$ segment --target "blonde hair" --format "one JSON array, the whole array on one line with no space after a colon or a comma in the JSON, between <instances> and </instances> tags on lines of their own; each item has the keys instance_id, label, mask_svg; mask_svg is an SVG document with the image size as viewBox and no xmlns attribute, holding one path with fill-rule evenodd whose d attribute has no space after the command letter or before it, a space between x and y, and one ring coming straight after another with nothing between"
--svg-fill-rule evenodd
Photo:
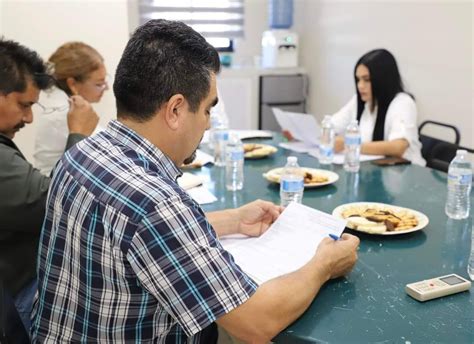
<instances>
[{"instance_id":1,"label":"blonde hair","mask_svg":"<svg viewBox=\"0 0 474 344\"><path fill-rule=\"evenodd\" d=\"M58 87L64 91L69 95L71 95L71 91L67 84L67 79L71 77L80 82L86 80L89 74L100 68L104 61L102 56L92 47L82 42L69 42L60 46L51 56L49 60L54 66L54 75Z\"/></svg>"}]
</instances>

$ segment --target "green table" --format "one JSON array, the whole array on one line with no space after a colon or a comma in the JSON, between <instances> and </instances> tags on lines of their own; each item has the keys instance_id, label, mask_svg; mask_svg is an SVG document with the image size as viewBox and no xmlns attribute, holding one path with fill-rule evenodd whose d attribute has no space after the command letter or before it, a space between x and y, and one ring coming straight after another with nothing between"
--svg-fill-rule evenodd
<instances>
[{"instance_id":1,"label":"green table","mask_svg":"<svg viewBox=\"0 0 474 344\"><path fill-rule=\"evenodd\" d=\"M335 184L305 191L302 203L329 213L337 206L348 202L363 201L381 202L411 208L422 212L429 217L430 223L424 230L408 234L393 236L379 236L354 232L361 240L358 262L353 271L345 278L329 281L322 289L307 311L273 340L277 343L419 343L474 343L474 291L466 292L422 303L410 298L404 291L405 284L425 279L452 273L467 277L466 269L471 241L472 216L465 220L451 220L443 213L446 194L446 174L414 165L410 165L380 168L365 161L358 174L344 172L343 167L334 165L329 168L339 174L339 179ZM269 183L262 177L262 173L285 164L287 155L296 155L301 166L321 168L317 160L309 155L297 154L280 148L273 157L259 160L246 160L244 190L236 192L225 191L224 168L214 167L204 167L197 173L206 176L209 189L217 196L218 202L202 207L207 211L236 207L258 198L279 203L279 186ZM277 146L280 136L274 140L260 141ZM471 192L471 205L474 200Z\"/></svg>"}]
</instances>

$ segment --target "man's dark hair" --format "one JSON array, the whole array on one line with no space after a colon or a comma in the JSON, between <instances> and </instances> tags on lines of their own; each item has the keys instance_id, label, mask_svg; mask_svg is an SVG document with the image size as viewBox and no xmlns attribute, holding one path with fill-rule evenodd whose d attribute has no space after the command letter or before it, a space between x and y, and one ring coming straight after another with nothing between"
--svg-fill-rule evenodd
<instances>
[{"instance_id":1,"label":"man's dark hair","mask_svg":"<svg viewBox=\"0 0 474 344\"><path fill-rule=\"evenodd\" d=\"M6 40L0 37L0 93L5 95L14 92L25 92L27 85L27 80L32 79L36 87L42 90L46 89L52 85L53 81L51 75L47 72L47 68L41 57L35 52L27 48L12 40Z\"/></svg>"},{"instance_id":2,"label":"man's dark hair","mask_svg":"<svg viewBox=\"0 0 474 344\"><path fill-rule=\"evenodd\" d=\"M182 94L189 103L190 111L195 112L204 98L209 94L210 88L211 72L218 73L220 69L219 57L217 51L198 33L188 26L181 22L162 20L151 20L137 29L132 36L127 45L117 68L113 88L116 99L118 117L126 117L142 122L149 120L158 109L175 94Z\"/></svg>"}]
</instances>

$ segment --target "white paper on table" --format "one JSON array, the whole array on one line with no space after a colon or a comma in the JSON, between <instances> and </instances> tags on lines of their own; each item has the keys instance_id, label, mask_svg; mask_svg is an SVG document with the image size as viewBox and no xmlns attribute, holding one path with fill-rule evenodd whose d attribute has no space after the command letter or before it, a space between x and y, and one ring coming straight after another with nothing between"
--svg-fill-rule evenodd
<instances>
[{"instance_id":1,"label":"white paper on table","mask_svg":"<svg viewBox=\"0 0 474 344\"><path fill-rule=\"evenodd\" d=\"M299 141L291 141L289 142L279 143L279 147L291 150L300 153L308 153L316 149L317 148L313 145L308 145L307 143Z\"/></svg>"},{"instance_id":2,"label":"white paper on table","mask_svg":"<svg viewBox=\"0 0 474 344\"><path fill-rule=\"evenodd\" d=\"M197 149L196 152L196 157L193 162L194 163L198 163L202 165L203 166L209 163L214 164L214 158L212 155L208 154L203 151L199 149Z\"/></svg>"},{"instance_id":3,"label":"white paper on table","mask_svg":"<svg viewBox=\"0 0 474 344\"><path fill-rule=\"evenodd\" d=\"M233 130L231 131L237 133L237 134L240 139L240 140L258 138L270 139L274 137L271 131L263 130Z\"/></svg>"},{"instance_id":4,"label":"white paper on table","mask_svg":"<svg viewBox=\"0 0 474 344\"><path fill-rule=\"evenodd\" d=\"M205 204L213 203L213 202L217 201L217 199L207 188L203 186L198 186L200 187L195 187L187 190L188 194L198 203L202 205Z\"/></svg>"},{"instance_id":5,"label":"white paper on table","mask_svg":"<svg viewBox=\"0 0 474 344\"><path fill-rule=\"evenodd\" d=\"M177 179L177 182L179 186L186 190L188 190L192 188L202 184L204 181L204 177L185 172L182 176Z\"/></svg>"},{"instance_id":6,"label":"white paper on table","mask_svg":"<svg viewBox=\"0 0 474 344\"><path fill-rule=\"evenodd\" d=\"M330 234L340 236L344 229L346 221L309 207L296 203L290 203L269 230L260 237L243 239L239 242L231 241L228 245L225 240L221 241L223 247L231 253L239 266L258 283L261 284L271 279L294 271L300 268L313 257L320 242Z\"/></svg>"},{"instance_id":7,"label":"white paper on table","mask_svg":"<svg viewBox=\"0 0 474 344\"><path fill-rule=\"evenodd\" d=\"M317 145L319 141L320 132L320 128L314 116L309 114L298 113L282 111L281 109L276 108L272 108L276 119L278 123L283 130L288 130L291 134L296 140L304 142L309 145Z\"/></svg>"},{"instance_id":8,"label":"white paper on table","mask_svg":"<svg viewBox=\"0 0 474 344\"><path fill-rule=\"evenodd\" d=\"M369 155L361 154L360 157L360 162L368 161L377 159L384 158L384 156L378 155ZM334 154L333 163L339 165L345 164L344 163L344 154L342 153L336 153L338 154ZM317 150L313 150L315 151L311 151L307 152L311 155L319 159L319 151Z\"/></svg>"}]
</instances>

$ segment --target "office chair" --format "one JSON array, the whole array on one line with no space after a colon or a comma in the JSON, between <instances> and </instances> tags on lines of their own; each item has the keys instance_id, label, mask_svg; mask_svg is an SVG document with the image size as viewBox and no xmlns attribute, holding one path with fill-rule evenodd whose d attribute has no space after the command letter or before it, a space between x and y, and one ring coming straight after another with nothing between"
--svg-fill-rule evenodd
<instances>
[{"instance_id":1,"label":"office chair","mask_svg":"<svg viewBox=\"0 0 474 344\"><path fill-rule=\"evenodd\" d=\"M456 150L463 149L467 151L472 154L474 154L474 150L469 148L460 146L455 144L444 142L440 142L434 147L431 153L431 159L430 163L432 168L445 172L448 172L449 165L452 160L456 155Z\"/></svg>"},{"instance_id":2,"label":"office chair","mask_svg":"<svg viewBox=\"0 0 474 344\"><path fill-rule=\"evenodd\" d=\"M30 343L29 336L15 307L13 299L7 290L4 287L3 282L0 278L0 344L26 344Z\"/></svg>"},{"instance_id":3,"label":"office chair","mask_svg":"<svg viewBox=\"0 0 474 344\"><path fill-rule=\"evenodd\" d=\"M418 130L420 142L422 143L422 147L421 154L427 163L427 167L434 168L446 172L450 162L456 154L456 150L454 146L459 148L460 136L459 130L455 126L439 122L429 120L421 123ZM422 129L427 125L432 125L447 128L453 131L454 135L454 141L450 142L430 136L423 134ZM440 147L436 148L439 144L443 144Z\"/></svg>"}]
</instances>

